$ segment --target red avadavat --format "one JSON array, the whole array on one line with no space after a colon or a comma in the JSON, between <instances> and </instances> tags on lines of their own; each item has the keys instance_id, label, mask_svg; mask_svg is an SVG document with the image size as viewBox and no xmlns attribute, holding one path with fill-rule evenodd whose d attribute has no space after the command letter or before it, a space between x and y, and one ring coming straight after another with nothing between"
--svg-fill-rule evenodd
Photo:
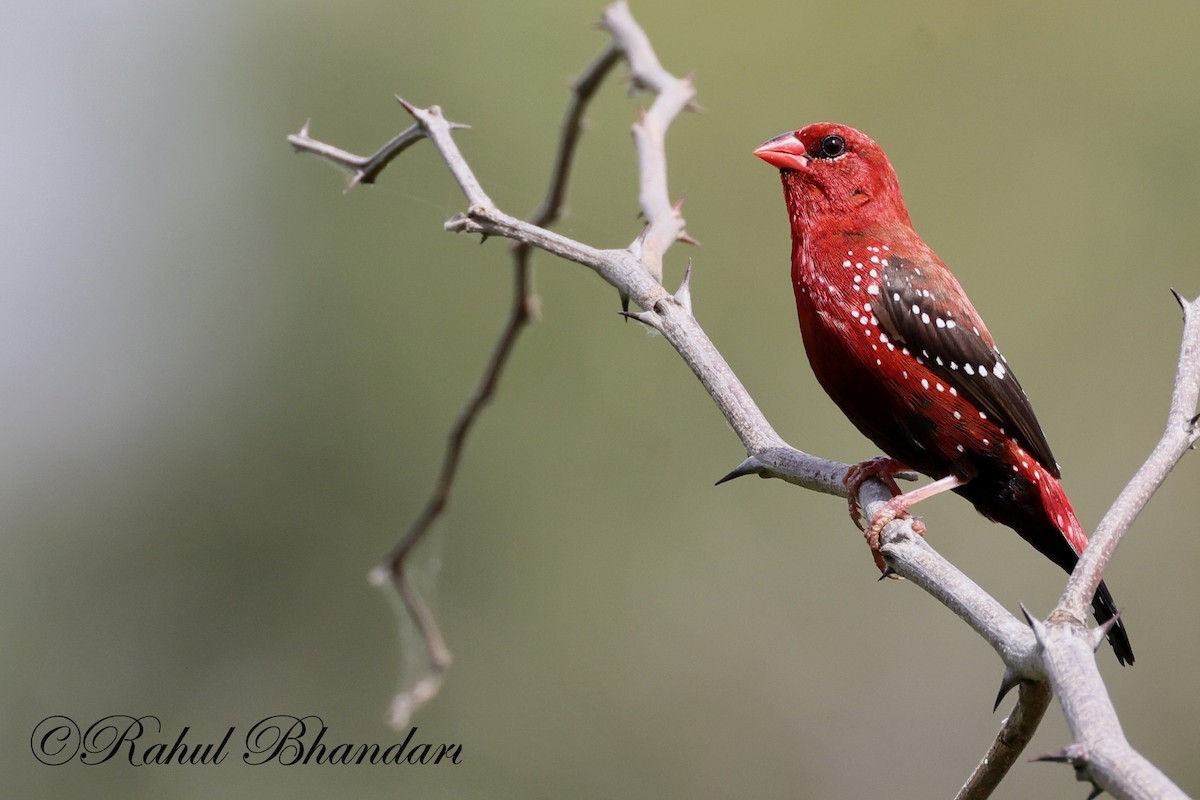
<instances>
[{"instance_id":1,"label":"red avadavat","mask_svg":"<svg viewBox=\"0 0 1200 800\"><path fill-rule=\"evenodd\" d=\"M878 536L884 525L921 499L949 489L968 499L983 516L1008 526L1064 570L1071 571L1088 540L1058 479L1060 471L1021 385L955 277L913 229L894 170L880 147L865 135L844 125L821 123L779 136L761 145L754 154L780 170L792 235L792 276L801 330L810 363L820 384L856 427L894 460L877 460L852 471L848 481L855 485L873 474L887 479L904 465L935 479L932 484L893 498L867 534L880 567ZM1122 665L1135 660L1124 628L1118 620L1107 635ZM1106 585L1101 583L1092 604L1100 623L1113 619L1116 609Z\"/></svg>"}]
</instances>

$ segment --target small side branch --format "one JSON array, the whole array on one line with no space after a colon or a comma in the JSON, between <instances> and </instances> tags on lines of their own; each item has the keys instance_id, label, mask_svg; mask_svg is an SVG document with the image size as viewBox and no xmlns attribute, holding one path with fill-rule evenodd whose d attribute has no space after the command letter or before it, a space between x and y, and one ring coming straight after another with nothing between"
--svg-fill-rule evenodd
<instances>
[{"instance_id":1,"label":"small side branch","mask_svg":"<svg viewBox=\"0 0 1200 800\"><path fill-rule=\"evenodd\" d=\"M468 212L446 222L447 230L499 235L513 240L514 280L510 315L477 384L450 431L438 478L421 514L370 577L376 585L393 585L427 649L429 669L393 699L391 719L396 728L406 726L413 711L436 696L452 656L435 620L406 570L410 555L446 510L468 435L494 393L521 331L536 316L537 300L532 289L531 258L535 248L593 267L616 286L640 279L639 299L661 296L661 256L673 241L686 238L679 208L666 202L666 160L663 138L671 122L695 97L691 79L676 79L660 65L649 40L621 1L607 8L602 23L614 37L573 86L545 199L528 223L501 213L486 193L453 140L453 130L469 127L446 119L437 105L425 109L396 98L416 123L368 157L358 156L310 137L308 124L287 139L296 151L311 153L351 171L350 189L360 183L371 183L396 156L421 138L430 138L468 200ZM635 128L641 172L642 210L649 224L628 251L599 251L547 230L563 214L571 168L582 130L583 113L601 84L623 55L629 62L634 85L654 91L659 97ZM639 258L647 251L646 242L655 257Z\"/></svg>"},{"instance_id":2,"label":"small side branch","mask_svg":"<svg viewBox=\"0 0 1200 800\"><path fill-rule=\"evenodd\" d=\"M498 338L481 376L450 431L438 479L422 513L373 573L373 582L389 581L401 597L405 608L421 636L428 654L428 672L417 677L411 688L399 692L394 699L389 717L394 727L405 728L413 712L436 695L452 657L439 628L407 571L407 561L415 547L426 537L446 509L467 439L482 411L493 396L521 333L537 315L538 303L532 284L532 249L528 243L519 242L513 246L513 290L508 319ZM610 45L584 72L574 85L571 99L562 125L558 148L545 199L531 219L532 225L545 228L559 220L564 210L567 185L582 130L584 112L605 78L619 59L620 50Z\"/></svg>"},{"instance_id":3,"label":"small side branch","mask_svg":"<svg viewBox=\"0 0 1200 800\"><path fill-rule=\"evenodd\" d=\"M663 276L663 258L667 249L677 240L692 241L686 235L680 203L672 203L669 196L665 139L668 128L683 110L694 107L696 93L692 77L677 78L662 66L647 36L631 15L625 0L619 0L605 9L602 24L620 44L629 62L633 86L654 92L657 98L648 110L640 114L633 131L639 169L639 204L648 226L629 248L660 284Z\"/></svg>"},{"instance_id":4,"label":"small side branch","mask_svg":"<svg viewBox=\"0 0 1200 800\"><path fill-rule=\"evenodd\" d=\"M346 191L359 184L372 184L380 172L396 157L414 143L426 136L418 125L413 125L393 138L372 155L368 157L358 156L310 137L309 133L310 123L306 122L298 133L287 137L296 152L305 152L317 155L350 171L352 175Z\"/></svg>"}]
</instances>

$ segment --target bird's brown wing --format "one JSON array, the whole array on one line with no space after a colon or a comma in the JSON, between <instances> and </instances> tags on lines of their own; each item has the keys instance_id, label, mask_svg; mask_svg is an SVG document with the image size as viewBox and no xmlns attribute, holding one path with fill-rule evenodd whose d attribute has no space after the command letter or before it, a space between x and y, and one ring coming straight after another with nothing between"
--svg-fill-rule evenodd
<instances>
[{"instance_id":1,"label":"bird's brown wing","mask_svg":"<svg viewBox=\"0 0 1200 800\"><path fill-rule=\"evenodd\" d=\"M1025 392L992 339L965 293L953 278L934 280L930 276L950 274L944 267L921 270L922 259L908 259L891 255L881 270L882 280L876 314L883 328L894 341L904 346L927 367L1016 437L1043 467L1057 478L1059 469Z\"/></svg>"}]
</instances>

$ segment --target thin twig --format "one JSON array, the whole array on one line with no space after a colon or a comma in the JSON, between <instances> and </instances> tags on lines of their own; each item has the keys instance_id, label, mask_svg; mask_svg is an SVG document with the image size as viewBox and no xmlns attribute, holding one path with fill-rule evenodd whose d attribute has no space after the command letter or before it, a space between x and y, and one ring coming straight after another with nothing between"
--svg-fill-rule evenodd
<instances>
[{"instance_id":1,"label":"thin twig","mask_svg":"<svg viewBox=\"0 0 1200 800\"><path fill-rule=\"evenodd\" d=\"M399 692L393 702L390 717L393 727L404 728L415 710L435 696L451 660L451 654L438 625L418 592L406 570L407 561L414 548L423 540L447 507L467 438L481 412L493 396L520 334L537 315L537 299L532 287L531 261L532 249L527 243L517 242L513 248L513 290L509 316L485 365L483 373L450 431L438 479L422 512L377 568L374 580L384 577L394 585L425 644L429 657L429 673L419 678L412 689ZM569 176L582 129L584 112L604 79L619 59L620 50L610 44L575 82L563 123L555 160L544 201L531 218L532 223L544 228L557 221L563 213Z\"/></svg>"},{"instance_id":2,"label":"thin twig","mask_svg":"<svg viewBox=\"0 0 1200 800\"><path fill-rule=\"evenodd\" d=\"M391 721L397 727L404 727L413 712L436 695L453 657L431 612L405 569L410 555L446 510L468 435L496 389L521 332L537 314L537 300L532 288L531 261L533 249L529 242L517 241L513 248L513 292L509 316L484 367L483 373L449 432L439 476L421 513L372 574L372 583L393 585L427 649L429 670L414 681L412 688L398 693L392 704ZM643 61L650 41L644 36L627 41L637 26L626 9L611 41L573 84L571 97L563 119L558 146L544 201L531 217L531 224L544 229L560 219L565 209L566 192L587 106L612 68L630 49L637 52L636 60ZM350 188L359 183L371 183L388 163L414 142L428 136L431 127L446 131L469 127L444 120L436 106L423 110L397 97L402 106L418 121L369 157L360 157L310 137L308 122L299 133L287 137L294 149L320 156L353 172ZM447 136L439 150L473 207L489 207L493 204L456 148Z\"/></svg>"},{"instance_id":3,"label":"thin twig","mask_svg":"<svg viewBox=\"0 0 1200 800\"><path fill-rule=\"evenodd\" d=\"M647 36L631 15L625 0L620 0L606 7L601 23L620 42L628 60L634 86L654 92L657 96L650 108L641 114L632 128L639 165L639 204L648 226L629 248L659 283L663 277L663 258L667 249L677 240L689 241L679 203L672 203L668 189L665 139L668 128L681 112L693 106L696 93L691 76L677 78L662 66Z\"/></svg>"},{"instance_id":4,"label":"thin twig","mask_svg":"<svg viewBox=\"0 0 1200 800\"><path fill-rule=\"evenodd\" d=\"M426 136L420 126L414 125L397 135L369 157L358 156L336 147L312 138L309 134L309 122L306 122L298 133L287 137L296 152L308 152L319 156L353 172L347 191L359 184L372 184L380 172L396 157L410 146ZM462 124L454 127L468 127Z\"/></svg>"}]
</instances>

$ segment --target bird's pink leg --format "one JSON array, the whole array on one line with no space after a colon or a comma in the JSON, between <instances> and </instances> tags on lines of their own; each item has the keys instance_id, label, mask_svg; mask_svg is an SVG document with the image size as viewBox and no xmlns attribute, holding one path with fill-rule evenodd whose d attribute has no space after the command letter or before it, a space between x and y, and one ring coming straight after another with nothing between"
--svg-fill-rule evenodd
<instances>
[{"instance_id":1,"label":"bird's pink leg","mask_svg":"<svg viewBox=\"0 0 1200 800\"><path fill-rule=\"evenodd\" d=\"M908 467L898 460L889 457L881 456L851 466L842 480L848 491L849 514L859 530L864 530L862 523L862 516L857 500L858 492L864 482L872 478L877 478L885 484L895 497L903 494L893 476L902 472L911 471Z\"/></svg>"},{"instance_id":2,"label":"bird's pink leg","mask_svg":"<svg viewBox=\"0 0 1200 800\"><path fill-rule=\"evenodd\" d=\"M857 526L862 530L861 515L857 503L858 490L865 481L871 478L880 478L894 495L876 515L869 528L865 529L864 534L876 564L881 572L887 573L888 569L880 551L880 535L884 527L897 518L907 516L908 509L923 500L962 485L967 481L951 475L906 493L901 492L893 476L898 473L909 469L900 462L886 457L880 457L856 465L847 472L844 482L848 489L851 515ZM924 525L918 520L913 520L914 531L923 536L925 531Z\"/></svg>"},{"instance_id":3,"label":"bird's pink leg","mask_svg":"<svg viewBox=\"0 0 1200 800\"><path fill-rule=\"evenodd\" d=\"M887 572L887 567L880 552L880 535L884 527L898 517L906 516L910 507L923 500L962 485L967 482L953 474L908 492L893 496L875 516L871 525L864 534L876 562L882 572ZM924 525L917 520L913 520L914 531L923 536L925 531Z\"/></svg>"}]
</instances>

